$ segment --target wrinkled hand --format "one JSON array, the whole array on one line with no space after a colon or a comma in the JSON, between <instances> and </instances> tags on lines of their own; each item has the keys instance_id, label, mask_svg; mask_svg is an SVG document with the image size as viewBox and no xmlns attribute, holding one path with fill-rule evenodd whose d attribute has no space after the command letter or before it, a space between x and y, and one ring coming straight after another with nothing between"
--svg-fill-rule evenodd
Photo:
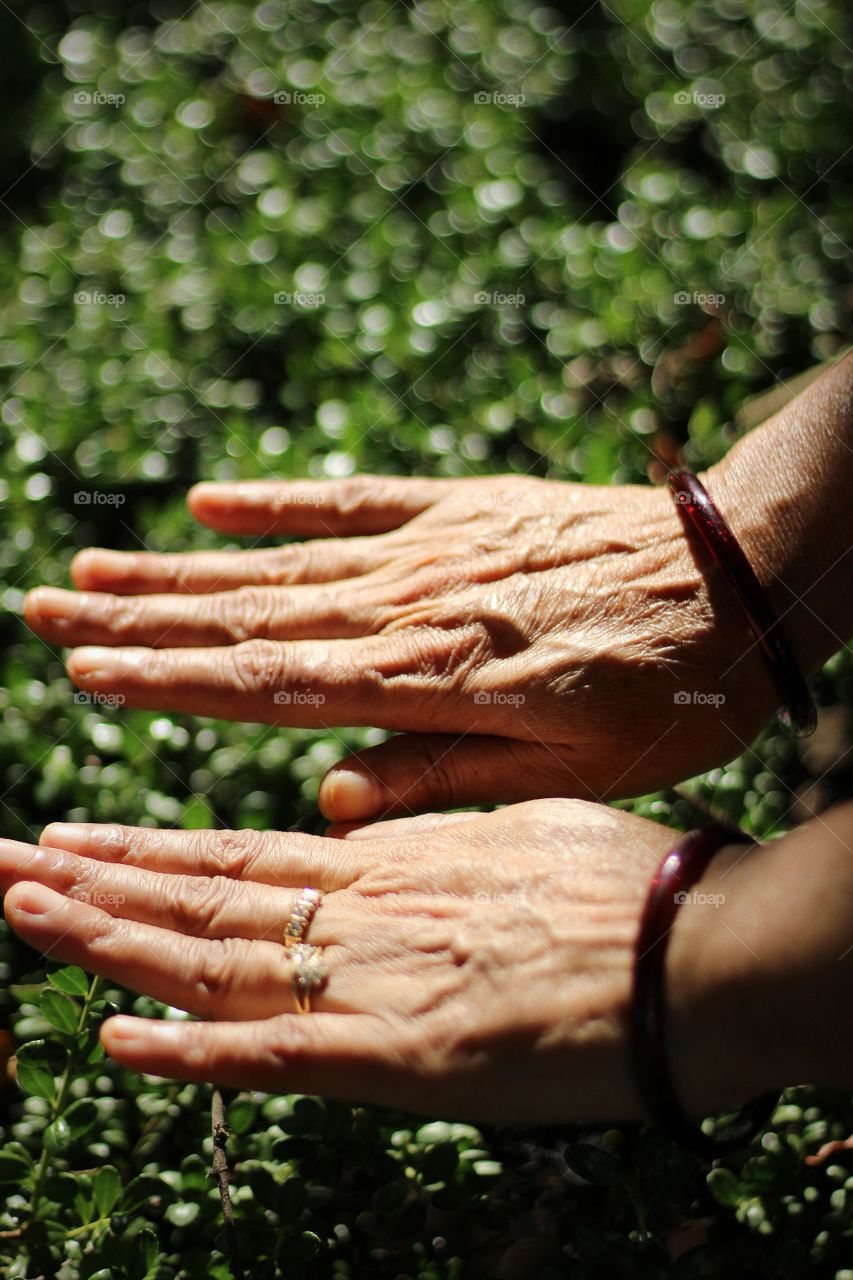
<instances>
[{"instance_id":1,"label":"wrinkled hand","mask_svg":"<svg viewBox=\"0 0 853 1280\"><path fill-rule=\"evenodd\" d=\"M695 554L668 491L637 486L597 487L514 477L456 480L364 477L346 481L199 485L190 494L190 508L203 522L230 533L308 535L312 540L275 549L171 554L83 551L72 565L78 593L40 587L26 599L26 619L43 638L76 648L68 661L69 674L84 691L120 695L132 706L305 726L367 724L406 733L354 756L330 772L321 788L320 807L334 820L558 794L600 798L642 793L696 773L739 754L774 706L775 693L727 587L710 588L705 555Z\"/></svg>"},{"instance_id":2,"label":"wrinkled hand","mask_svg":"<svg viewBox=\"0 0 853 1280\"><path fill-rule=\"evenodd\" d=\"M0 840L0 879L8 922L27 942L56 959L77 964L209 1021L173 1022L122 1017L105 1022L101 1036L108 1052L124 1064L145 1072L272 1091L307 1092L403 1107L410 1111L504 1121L550 1122L640 1115L626 1050L626 1010L630 996L633 944L649 880L674 835L654 823L582 801L552 800L514 806L492 814L397 820L331 839L290 833L171 831L90 825L50 825L39 847ZM734 943L713 908L684 908L670 956L676 1066L689 1102L738 1101L756 1082L733 1029L731 1010L709 1012L709 974L724 970L728 995L740 966L753 963L753 949ZM282 930L304 885L326 891L306 938L323 949L329 976L307 1015L296 1014ZM736 953L706 966L705 930ZM731 852L738 869L745 865L742 845Z\"/></svg>"}]
</instances>

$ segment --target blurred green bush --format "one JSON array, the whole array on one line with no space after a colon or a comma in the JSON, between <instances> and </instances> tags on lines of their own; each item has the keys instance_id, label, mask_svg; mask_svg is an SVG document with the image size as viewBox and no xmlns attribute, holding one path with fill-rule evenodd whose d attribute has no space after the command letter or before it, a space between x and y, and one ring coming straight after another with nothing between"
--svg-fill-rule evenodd
<instances>
[{"instance_id":1,"label":"blurred green bush","mask_svg":"<svg viewBox=\"0 0 853 1280\"><path fill-rule=\"evenodd\" d=\"M266 475L344 476L357 470L462 475L507 469L601 483L656 479L678 455L699 467L724 452L745 398L834 354L849 340L853 295L853 191L845 149L850 135L853 32L844 0L752 4L745 0L622 0L558 10L519 0L408 3L132 3L76 1L3 7L5 78L0 300L3 712L0 740L4 834L31 839L48 819L117 819L131 823L312 828L318 778L347 745L377 739L371 729L315 734L111 710L76 701L59 660L19 620L26 587L65 581L74 549L93 543L130 548L215 545L213 534L189 526L181 494L195 479ZM852 1224L844 1163L805 1167L802 1152L851 1130L850 1100L796 1089L758 1152L709 1178L652 1130L565 1135L509 1134L291 1098L231 1102L242 1238L251 1276L660 1276L848 1276L841 1251ZM208 1091L133 1077L98 1059L82 1017L83 984L47 997L42 960L3 933L4 1006L20 1040L49 1036L72 1053L61 1117L36 1045L27 1082L44 1088L8 1102L0 1169L9 1192L0 1216L4 1276L225 1277L203 1104ZM663 821L689 821L689 795L767 835L850 791L851 664L845 652L820 677L823 734L805 749L771 730L733 766L632 806ZM155 1011L154 1002L96 987L91 1006ZM8 1235L28 1221L36 1179L40 1213L23 1236Z\"/></svg>"}]
</instances>

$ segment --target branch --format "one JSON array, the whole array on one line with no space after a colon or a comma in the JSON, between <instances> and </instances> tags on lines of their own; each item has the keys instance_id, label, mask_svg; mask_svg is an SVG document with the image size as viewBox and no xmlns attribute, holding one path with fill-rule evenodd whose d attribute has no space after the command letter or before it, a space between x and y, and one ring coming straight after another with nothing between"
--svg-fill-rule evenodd
<instances>
[{"instance_id":1,"label":"branch","mask_svg":"<svg viewBox=\"0 0 853 1280\"><path fill-rule=\"evenodd\" d=\"M230 1131L225 1119L225 1108L222 1093L219 1087L213 1086L211 1107L213 1154L211 1174L217 1182L221 1201L225 1234L230 1270L234 1280L245 1280L239 1254L238 1240L230 1191L230 1173L225 1150Z\"/></svg>"}]
</instances>

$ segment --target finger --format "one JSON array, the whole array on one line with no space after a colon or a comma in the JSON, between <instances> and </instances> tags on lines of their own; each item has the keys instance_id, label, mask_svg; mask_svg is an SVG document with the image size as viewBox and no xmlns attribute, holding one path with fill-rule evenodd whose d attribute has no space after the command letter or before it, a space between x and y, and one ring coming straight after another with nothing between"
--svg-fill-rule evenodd
<instances>
[{"instance_id":1,"label":"finger","mask_svg":"<svg viewBox=\"0 0 853 1280\"><path fill-rule=\"evenodd\" d=\"M191 936L216 939L239 938L283 942L283 930L295 908L303 886L275 887L252 881L237 881L221 876L170 874L118 863L108 863L52 847L38 847L4 839L0 843L0 892L5 893L16 883L34 880L77 902L93 905L110 915ZM348 900L329 894L322 900L322 917L312 921L312 942L320 946L337 941L346 925L340 915Z\"/></svg>"},{"instance_id":2,"label":"finger","mask_svg":"<svg viewBox=\"0 0 853 1280\"><path fill-rule=\"evenodd\" d=\"M233 483L201 483L189 491L188 502L193 515L204 524L225 532L248 534L283 534L318 537L376 534L395 529L430 506L447 492L454 481L412 477L364 475L340 480L257 481Z\"/></svg>"},{"instance_id":3,"label":"finger","mask_svg":"<svg viewBox=\"0 0 853 1280\"><path fill-rule=\"evenodd\" d=\"M222 718L310 727L338 724L365 724L394 729L422 728L427 717L441 715L446 728L464 732L471 707L449 684L452 666L472 659L482 641L475 626L449 635L441 630L411 629L353 640L275 642L257 639L222 648L168 649L82 647L72 652L66 665L71 678L82 690L97 696L121 696L131 706L217 716ZM347 818L371 816L382 807L361 813L331 814Z\"/></svg>"},{"instance_id":4,"label":"finger","mask_svg":"<svg viewBox=\"0 0 853 1280\"><path fill-rule=\"evenodd\" d=\"M413 1092L414 1077L398 1060L386 1020L365 1013L347 1016L311 1012L310 1017L286 1016L264 1021L224 1023L166 1022L120 1015L104 1022L100 1035L106 1052L116 1061L133 1070L166 1077L271 1092L292 1092L398 1105Z\"/></svg>"},{"instance_id":5,"label":"finger","mask_svg":"<svg viewBox=\"0 0 853 1280\"><path fill-rule=\"evenodd\" d=\"M88 548L78 553L71 564L71 576L75 586L83 590L106 591L127 595L167 592L197 594L228 590L247 585L274 585L332 581L357 576L381 565L388 558L378 539L367 538L297 543L278 548L238 551L203 551L180 553L123 552L100 548Z\"/></svg>"},{"instance_id":6,"label":"finger","mask_svg":"<svg viewBox=\"0 0 853 1280\"><path fill-rule=\"evenodd\" d=\"M96 907L64 897L52 889L33 881L12 885L3 902L7 921L22 939L50 958L77 965L157 1000L207 1018L263 1018L297 1009L291 985L293 966L287 949L281 943L230 938L213 940L190 937L146 924L116 918ZM326 947L323 954L331 969L343 948ZM335 999L330 991L322 992L324 1005L335 1011Z\"/></svg>"},{"instance_id":7,"label":"finger","mask_svg":"<svg viewBox=\"0 0 853 1280\"><path fill-rule=\"evenodd\" d=\"M245 830L180 830L141 828L111 824L50 823L40 836L40 846L56 848L107 863L121 863L167 874L255 881L267 885L299 888L307 886L329 891L347 888L374 863L367 848L344 853L339 841L306 833Z\"/></svg>"},{"instance_id":8,"label":"finger","mask_svg":"<svg viewBox=\"0 0 853 1280\"><path fill-rule=\"evenodd\" d=\"M125 596L105 593L67 591L50 587L40 587L28 594L23 605L26 621L44 640L63 645L103 644L160 647L224 646L252 638L282 639L355 637L367 633L377 625L381 603L377 589L352 590L346 582L324 585L305 585L293 588L254 586L196 596L170 594Z\"/></svg>"},{"instance_id":9,"label":"finger","mask_svg":"<svg viewBox=\"0 0 853 1280\"><path fill-rule=\"evenodd\" d=\"M390 814L499 802L505 803L557 795L595 798L574 769L580 763L568 748L482 735L469 735L460 739L447 734L421 734L394 738L349 757L326 774L319 791L319 806L324 816L334 823L350 823Z\"/></svg>"},{"instance_id":10,"label":"finger","mask_svg":"<svg viewBox=\"0 0 853 1280\"><path fill-rule=\"evenodd\" d=\"M326 835L331 838L353 840L403 838L461 824L485 816L479 812L462 812L448 814L430 813L372 823L336 823L327 828Z\"/></svg>"}]
</instances>

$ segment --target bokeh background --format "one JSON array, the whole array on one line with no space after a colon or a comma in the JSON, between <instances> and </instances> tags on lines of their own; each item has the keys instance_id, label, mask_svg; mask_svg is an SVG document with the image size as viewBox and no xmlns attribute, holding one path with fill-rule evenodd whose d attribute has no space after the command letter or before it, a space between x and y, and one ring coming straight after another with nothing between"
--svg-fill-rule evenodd
<instances>
[{"instance_id":1,"label":"bokeh background","mask_svg":"<svg viewBox=\"0 0 853 1280\"><path fill-rule=\"evenodd\" d=\"M85 544L161 549L223 545L186 516L182 493L198 478L348 475L360 470L460 476L506 470L599 483L659 480L678 458L697 468L713 462L808 371L849 345L853 312L853 30L846 0L641 0L545 5L526 0L137 3L5 4L1 10L3 132L0 141L0 626L3 644L0 810L4 835L32 839L48 819L316 829L315 797L321 773L350 746L379 739L372 729L307 733L129 712L77 699L56 653L30 634L19 616L24 590L39 583L66 584L69 558ZM851 1152L808 1165L805 1156L853 1129L850 1098L791 1089L761 1145L710 1174L651 1129L518 1133L292 1098L230 1097L240 1238L251 1277L692 1277L817 1275L849 1280ZM66 974L46 987L43 961L5 932L0 937L1 1008L26 1068L4 1093L0 1275L120 1278L226 1276L217 1194L210 1181L209 1091L131 1076L98 1059L90 1028L114 1006L154 1013L155 1003ZM803 745L771 728L733 765L629 807L677 826L691 820L690 797L768 837L851 792L851 658L844 652L819 677L820 731Z\"/></svg>"}]
</instances>

